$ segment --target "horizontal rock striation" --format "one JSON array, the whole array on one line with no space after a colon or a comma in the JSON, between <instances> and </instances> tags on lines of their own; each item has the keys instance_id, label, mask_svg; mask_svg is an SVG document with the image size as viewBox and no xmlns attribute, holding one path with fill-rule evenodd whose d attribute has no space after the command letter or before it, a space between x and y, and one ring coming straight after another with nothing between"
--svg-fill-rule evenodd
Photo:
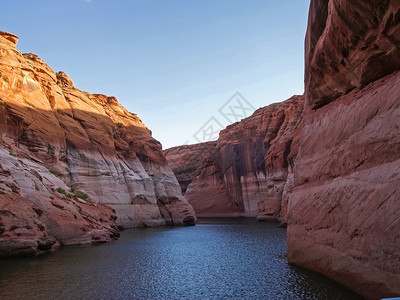
<instances>
[{"instance_id":1,"label":"horizontal rock striation","mask_svg":"<svg viewBox=\"0 0 400 300\"><path fill-rule=\"evenodd\" d=\"M400 254L398 246L400 242L400 188L400 71L399 49L400 41L400 5L399 1L312 0L306 42L306 102L302 128L298 133L299 146L294 169L294 187L289 195L288 258L290 262L318 271L354 289L371 299L400 295Z\"/></svg>"},{"instance_id":2,"label":"horizontal rock striation","mask_svg":"<svg viewBox=\"0 0 400 300\"><path fill-rule=\"evenodd\" d=\"M88 214L89 223L103 210L107 210L106 205L112 208L117 216L116 224L124 227L194 224L196 217L192 208L182 196L179 185L162 152L160 143L152 138L151 133L136 115L129 112L119 104L115 97L88 93L75 88L73 81L63 72L56 73L34 54L21 54L16 48L17 36L0 31L0 150L9 155L0 157L0 163L4 172L10 176L1 175L0 192L9 200L23 199L33 202L44 214L44 224L48 234L54 237L51 233L54 219L47 206L49 201L63 201L70 204L62 206L73 215L74 220L79 220L81 214L75 212L73 205L89 205ZM74 231L68 240L80 239L82 235L79 231ZM61 232L70 230L70 225L64 222L59 227ZM66 191L65 195L55 192L59 187ZM77 191L86 196L82 199L76 196ZM110 209L109 216L115 216ZM108 224L115 226L114 220ZM56 240L66 244L61 238ZM9 211L17 216L17 212ZM110 233L114 234L114 228Z\"/></svg>"},{"instance_id":3,"label":"horizontal rock striation","mask_svg":"<svg viewBox=\"0 0 400 300\"><path fill-rule=\"evenodd\" d=\"M241 121L231 125L221 132L217 142L178 147L167 150L166 155L168 160L173 166L173 170L178 177L182 175L183 189L191 181L184 196L190 202L199 216L226 216L230 217L241 216L256 216L261 220L274 220L279 219L286 224L286 195L290 195L290 189L284 190L291 170L289 158L295 155L292 143L296 131L300 124L303 105L303 96L294 96L281 103L273 104L257 110L253 115ZM284 194L284 202L282 207L282 198Z\"/></svg>"},{"instance_id":4,"label":"horizontal rock striation","mask_svg":"<svg viewBox=\"0 0 400 300\"><path fill-rule=\"evenodd\" d=\"M41 162L15 146L15 141L4 136L0 140L2 147L0 147L0 256L21 255L35 254L51 250L60 245L82 244L95 243L110 241L119 237L119 231L115 223L116 216L114 211L106 205L93 203L80 191L71 191L67 185L44 166Z\"/></svg>"}]
</instances>

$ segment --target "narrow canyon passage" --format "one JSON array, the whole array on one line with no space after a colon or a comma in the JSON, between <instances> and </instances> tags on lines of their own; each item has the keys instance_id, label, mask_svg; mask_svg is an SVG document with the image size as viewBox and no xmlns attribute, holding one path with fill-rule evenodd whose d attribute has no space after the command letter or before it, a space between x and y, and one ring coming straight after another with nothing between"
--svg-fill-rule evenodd
<instances>
[{"instance_id":1,"label":"narrow canyon passage","mask_svg":"<svg viewBox=\"0 0 400 300\"><path fill-rule=\"evenodd\" d=\"M347 289L324 277L312 272L288 266L286 256L286 230L271 223L257 222L253 219L213 219L205 218L195 227L152 228L129 230L122 232L121 238L115 242L93 246L77 246L65 247L51 254L36 257L0 260L0 299L178 299L363 299Z\"/></svg>"}]
</instances>

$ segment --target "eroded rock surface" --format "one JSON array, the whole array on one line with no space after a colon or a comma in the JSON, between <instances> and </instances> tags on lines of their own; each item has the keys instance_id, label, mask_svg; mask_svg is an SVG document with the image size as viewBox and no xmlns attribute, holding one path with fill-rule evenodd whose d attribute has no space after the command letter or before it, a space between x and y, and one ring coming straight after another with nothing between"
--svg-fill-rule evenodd
<instances>
[{"instance_id":1,"label":"eroded rock surface","mask_svg":"<svg viewBox=\"0 0 400 300\"><path fill-rule=\"evenodd\" d=\"M294 135L300 123L303 105L303 96L295 96L281 103L273 104L257 110L253 115L237 123L231 125L221 132L218 142L177 147L167 150L167 159L173 164L173 168L178 177L183 173L183 189L188 181L192 181L187 188L185 196L192 205L199 216L256 216L261 220L274 220L278 219L286 224L286 209L281 211L282 196L290 167L291 148Z\"/></svg>"},{"instance_id":2,"label":"eroded rock surface","mask_svg":"<svg viewBox=\"0 0 400 300\"><path fill-rule=\"evenodd\" d=\"M0 157L3 172L9 176L1 175L0 192L10 199L26 199L36 204L44 212L51 197L56 201L70 202L65 209L74 215L73 205L82 205L64 195L59 195L54 191L59 187L74 196L70 189L88 194L87 219L95 218L105 208L104 204L114 208L117 218L116 223L125 227L152 226L168 224L183 225L194 224L196 217L192 208L181 195L180 187L162 152L160 143L151 137L151 133L136 115L129 112L119 104L116 98L97 94L90 94L75 88L73 81L63 72L56 73L34 54L22 54L16 49L17 37L0 31L0 151L9 155ZM57 222L60 232L73 231L67 240L79 239L87 233L72 230L68 222L59 223L50 212L45 221L47 233ZM77 214L72 221L80 219L81 214ZM113 220L109 225L116 226ZM65 244L70 243L57 239ZM114 234L114 229L109 232Z\"/></svg>"},{"instance_id":3,"label":"eroded rock surface","mask_svg":"<svg viewBox=\"0 0 400 300\"><path fill-rule=\"evenodd\" d=\"M209 142L190 145L186 145L173 147L168 149L164 150L164 154L168 162L169 167L171 168L175 175L182 189L182 193L185 194L187 188L192 181L195 177L197 172L200 168L209 155L214 155L216 151L216 141Z\"/></svg>"},{"instance_id":4,"label":"eroded rock surface","mask_svg":"<svg viewBox=\"0 0 400 300\"><path fill-rule=\"evenodd\" d=\"M374 81L399 69L400 63L400 1L378 0L318 0L311 1L308 28L306 36L306 52L305 92L307 105L316 108L324 105L355 88L362 88Z\"/></svg>"},{"instance_id":5,"label":"eroded rock surface","mask_svg":"<svg viewBox=\"0 0 400 300\"><path fill-rule=\"evenodd\" d=\"M294 187L289 195L288 250L288 261L323 273L373 299L400 295L400 254L399 250L400 236L400 188L400 76L399 69L400 1L312 0L306 42L306 104L303 120L303 126L298 135L299 147L294 166Z\"/></svg>"},{"instance_id":6,"label":"eroded rock surface","mask_svg":"<svg viewBox=\"0 0 400 300\"><path fill-rule=\"evenodd\" d=\"M76 196L85 197L78 193L73 192L64 182L53 174L32 156L28 156L14 145L14 141L3 136L0 140L2 145L0 149L0 256L34 254L49 250L60 245L83 244L103 242L109 241L118 237L119 232L115 222L116 217L115 212L109 206L93 203Z\"/></svg>"}]
</instances>

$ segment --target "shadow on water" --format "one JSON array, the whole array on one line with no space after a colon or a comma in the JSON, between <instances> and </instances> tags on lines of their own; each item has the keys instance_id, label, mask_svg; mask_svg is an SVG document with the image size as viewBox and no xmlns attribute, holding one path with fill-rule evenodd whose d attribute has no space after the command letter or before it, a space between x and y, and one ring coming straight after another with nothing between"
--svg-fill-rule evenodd
<instances>
[{"instance_id":1,"label":"shadow on water","mask_svg":"<svg viewBox=\"0 0 400 300\"><path fill-rule=\"evenodd\" d=\"M54 253L36 257L4 259L0 261L0 299L151 299L190 299L194 298L207 299L363 299L359 295L316 273L298 267L288 266L286 258L286 230L278 227L274 224L257 222L253 219L239 218L241 219L200 219L199 225L191 227L149 228L124 231L118 241L95 246L65 247Z\"/></svg>"}]
</instances>

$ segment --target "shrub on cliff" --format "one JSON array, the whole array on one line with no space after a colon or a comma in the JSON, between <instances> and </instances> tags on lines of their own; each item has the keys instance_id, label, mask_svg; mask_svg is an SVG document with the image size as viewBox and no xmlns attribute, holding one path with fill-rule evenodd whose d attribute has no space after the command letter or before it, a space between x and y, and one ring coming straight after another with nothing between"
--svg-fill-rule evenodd
<instances>
[{"instance_id":1,"label":"shrub on cliff","mask_svg":"<svg viewBox=\"0 0 400 300\"><path fill-rule=\"evenodd\" d=\"M59 192L61 194L67 195L66 194L66 192L63 188L59 187L56 189L58 193Z\"/></svg>"},{"instance_id":2,"label":"shrub on cliff","mask_svg":"<svg viewBox=\"0 0 400 300\"><path fill-rule=\"evenodd\" d=\"M75 197L80 198L84 200L87 200L88 199L88 195L85 193L80 191L76 191L75 193Z\"/></svg>"}]
</instances>

